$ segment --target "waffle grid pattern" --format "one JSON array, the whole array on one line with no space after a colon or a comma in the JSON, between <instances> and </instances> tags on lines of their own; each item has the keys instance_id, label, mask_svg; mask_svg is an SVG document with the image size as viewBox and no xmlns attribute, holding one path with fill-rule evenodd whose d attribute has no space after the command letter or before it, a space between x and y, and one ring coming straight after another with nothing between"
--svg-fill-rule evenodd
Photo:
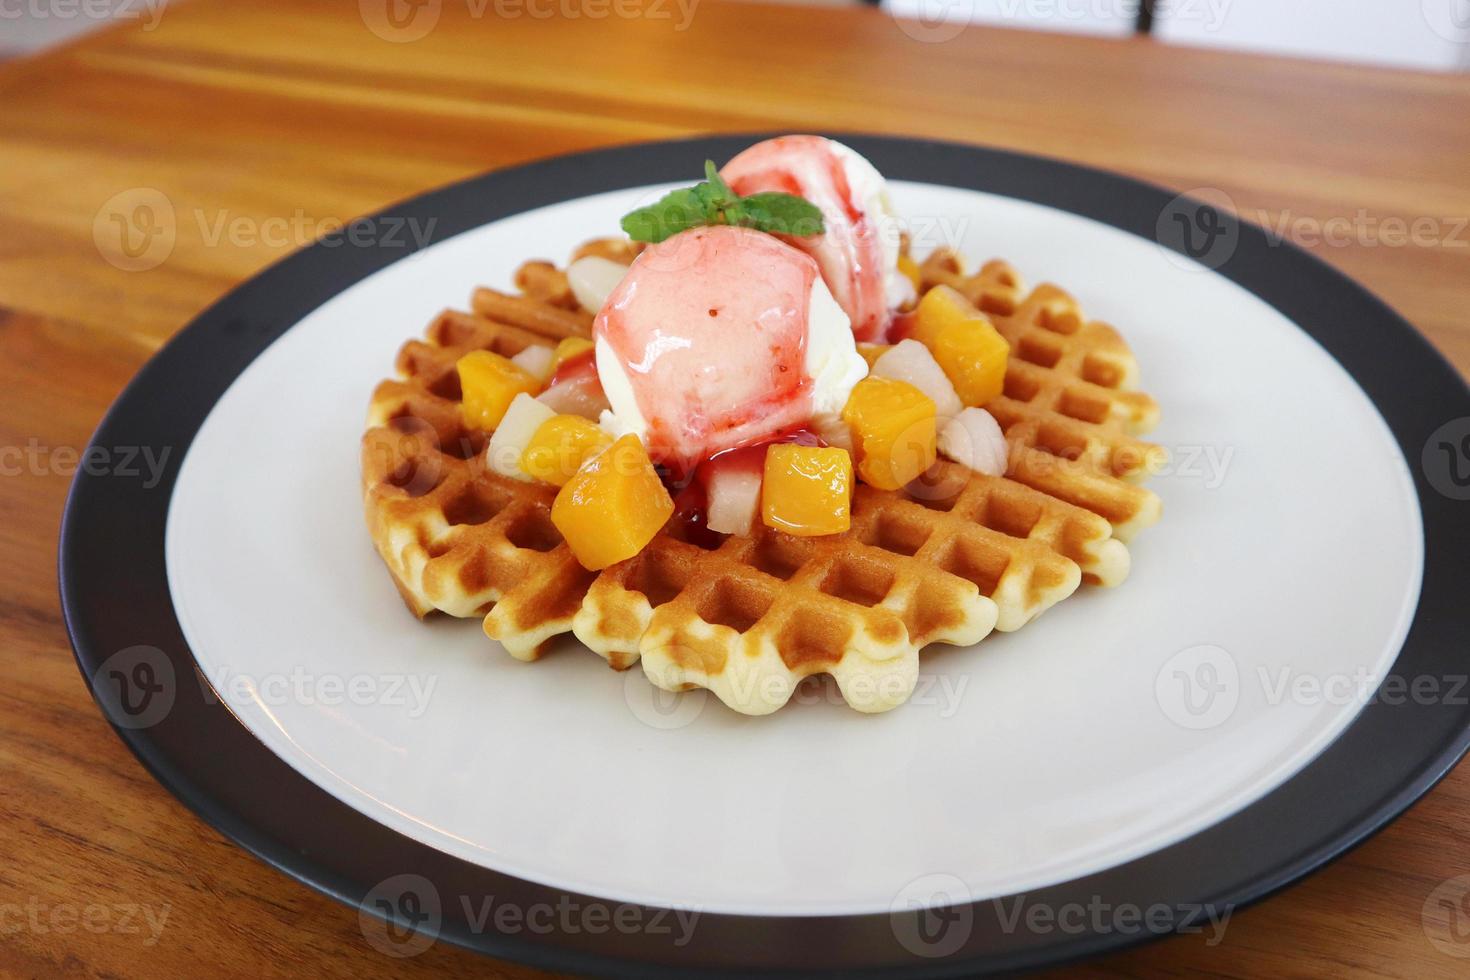
<instances>
[{"instance_id":1,"label":"waffle grid pattern","mask_svg":"<svg viewBox=\"0 0 1470 980\"><path fill-rule=\"evenodd\" d=\"M831 674L849 705L864 711L883 711L907 699L917 679L918 650L933 641L972 645L994 629L1016 630L1089 580L1111 586L1126 577L1130 557L1119 532L1150 522L1147 499L1119 493L1147 472L1152 448L1126 435L1146 429L1158 412L1149 397L1129 391L1137 367L1112 328L1083 322L1069 297L1046 286L1025 297L1008 265L992 263L970 278L942 254L922 266L926 283L952 284L988 312L1016 351L1035 356L1012 357L1005 395L995 409L1012 446L1052 460L994 479L943 461L903 492L857 486L851 530L843 535L802 539L762 527L750 538L695 535L673 520L639 556L597 574L581 569L549 518L554 489L501 477L484 466L485 433L466 431L460 420L456 360L470 350L489 349L507 356L581 332L589 314L578 308L564 273L547 262L526 262L516 274L518 296L478 289L473 313L445 312L398 354L398 378L382 382L374 393L363 448L364 499L372 538L414 614L485 615L484 631L520 660L536 659L549 639L569 631L620 670L640 661L651 681L668 690L705 687L742 713L766 713L782 706L806 675ZM627 243L590 243L577 252L628 261ZM1057 432L1088 448L1069 460L1050 453ZM1144 464L1118 469L1130 445L1143 454Z\"/></svg>"}]
</instances>

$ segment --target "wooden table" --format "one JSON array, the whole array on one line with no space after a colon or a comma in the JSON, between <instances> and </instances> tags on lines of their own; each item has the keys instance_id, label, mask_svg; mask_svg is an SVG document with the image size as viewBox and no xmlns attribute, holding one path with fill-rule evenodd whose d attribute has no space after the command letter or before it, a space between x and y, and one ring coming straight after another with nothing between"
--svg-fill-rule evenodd
<instances>
[{"instance_id":1,"label":"wooden table","mask_svg":"<svg viewBox=\"0 0 1470 980\"><path fill-rule=\"evenodd\" d=\"M58 51L0 68L0 447L8 447L0 490L0 634L10 671L0 699L0 971L17 976L106 975L124 977L301 972L323 976L533 974L440 945L411 961L386 961L364 944L355 913L267 868L192 816L144 772L104 723L77 674L57 607L54 560L57 523L75 457L105 408L144 359L218 295L302 243L310 229L497 166L587 147L713 130L872 130L974 141L1075 159L1184 189L1218 188L1246 215L1304 233L1336 217L1338 234L1312 248L1387 298L1463 370L1470 365L1470 78L1389 72L1104 40L979 29L928 42L876 11L699 3L688 22L671 2L636 18L590 15L610 6L587 6L588 17L531 18L525 6L444 2L438 22L416 41L424 20L396 27L363 4L195 1ZM1099 973L1463 975L1468 962L1437 951L1425 935L1420 909L1437 882L1470 871L1470 768L1462 767L1406 816L1354 853L1282 895L1235 916L1220 947L1182 936L1114 956L1091 967ZM105 233L110 198L136 188L160 189L182 216L168 260L131 272L103 258L93 232ZM1390 231L1418 219L1417 245ZM167 917L155 943L145 913Z\"/></svg>"}]
</instances>

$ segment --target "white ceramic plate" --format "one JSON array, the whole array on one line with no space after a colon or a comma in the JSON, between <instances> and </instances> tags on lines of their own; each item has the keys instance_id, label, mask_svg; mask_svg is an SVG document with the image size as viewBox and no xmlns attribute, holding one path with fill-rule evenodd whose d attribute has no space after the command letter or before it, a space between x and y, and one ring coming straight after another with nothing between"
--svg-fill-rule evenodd
<instances>
[{"instance_id":1,"label":"white ceramic plate","mask_svg":"<svg viewBox=\"0 0 1470 980\"><path fill-rule=\"evenodd\" d=\"M701 691L672 696L652 689L637 669L618 674L571 639L534 665L512 660L471 621L417 621L402 605L362 523L358 457L367 398L400 347L445 306L464 306L475 284L505 285L525 257L564 258L580 240L615 232L618 217L663 188L632 187L566 200L471 228L345 283L262 350L211 406L184 457L166 509L166 577L174 614L199 670L241 725L296 772L350 808L412 841L513 878L604 900L753 916L865 916L911 903L956 905L1068 883L1161 851L1237 814L1290 780L1353 723L1398 655L1418 605L1425 559L1419 495L1398 440L1354 378L1310 336L1259 295L1154 241L1056 207L939 183L894 181L893 201L910 220L917 251L951 244L975 261L1004 256L1032 283L1054 281L1076 295L1090 317L1114 323L1134 350L1163 419L1151 438L1171 450L1171 466L1151 483L1164 501L1164 519L1132 542L1133 573L1115 590L1087 586L1020 632L926 653L915 698L885 716L858 715L821 683L808 686L772 717L743 718Z\"/></svg>"}]
</instances>

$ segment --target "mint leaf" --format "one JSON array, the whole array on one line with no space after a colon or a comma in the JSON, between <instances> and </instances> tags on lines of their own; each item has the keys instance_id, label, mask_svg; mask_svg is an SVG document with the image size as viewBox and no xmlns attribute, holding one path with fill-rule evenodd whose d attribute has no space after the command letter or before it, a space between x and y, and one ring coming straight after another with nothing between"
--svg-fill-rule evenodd
<instances>
[{"instance_id":1,"label":"mint leaf","mask_svg":"<svg viewBox=\"0 0 1470 980\"><path fill-rule=\"evenodd\" d=\"M766 232L797 237L807 237L821 234L824 230L823 216L819 208L803 198L785 193L769 192L746 196L740 199L739 208L741 220L737 223Z\"/></svg>"},{"instance_id":2,"label":"mint leaf","mask_svg":"<svg viewBox=\"0 0 1470 980\"><path fill-rule=\"evenodd\" d=\"M822 234L824 226L820 210L804 199L794 195L775 192L759 193L743 197L735 193L718 173L712 160L705 163L706 180L691 187L672 191L654 203L625 214L619 224L632 240L656 243L695 227L723 224L736 225L770 233L801 237Z\"/></svg>"},{"instance_id":3,"label":"mint leaf","mask_svg":"<svg viewBox=\"0 0 1470 980\"><path fill-rule=\"evenodd\" d=\"M635 210L622 217L620 225L631 240L655 243L660 242L682 231L711 223L709 202L706 196L699 193L699 187L674 190L653 204Z\"/></svg>"},{"instance_id":4,"label":"mint leaf","mask_svg":"<svg viewBox=\"0 0 1470 980\"><path fill-rule=\"evenodd\" d=\"M740 199L738 197L720 175L712 160L707 159L705 164L706 182L718 196L720 204L730 204Z\"/></svg>"}]
</instances>

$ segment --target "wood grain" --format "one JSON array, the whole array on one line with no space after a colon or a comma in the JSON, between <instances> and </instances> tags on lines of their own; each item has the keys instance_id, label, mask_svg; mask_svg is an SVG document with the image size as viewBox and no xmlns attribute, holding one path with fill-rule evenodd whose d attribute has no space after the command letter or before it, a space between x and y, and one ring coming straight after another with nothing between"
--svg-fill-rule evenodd
<instances>
[{"instance_id":1,"label":"wood grain","mask_svg":"<svg viewBox=\"0 0 1470 980\"><path fill-rule=\"evenodd\" d=\"M0 448L21 448L30 461L0 481L0 635L11 669L0 699L0 971L12 976L376 975L534 975L439 945L411 961L386 961L362 942L355 914L257 862L201 823L154 783L106 727L77 676L57 607L54 562L57 524L70 474L67 452L81 447L112 398L148 355L222 292L305 241L257 241L237 229L343 221L423 190L502 165L581 148L711 130L846 129L926 135L1012 147L1101 165L1182 189L1218 188L1252 219L1403 221L1437 229L1431 243L1395 246L1364 231L1312 250L1370 286L1415 323L1463 372L1470 363L1470 166L1470 80L1071 37L972 29L942 43L925 43L877 11L698 3L686 25L672 3L633 18L499 16L518 7L444 2L438 24L422 39L396 44L373 34L360 12L373 4L199 1L167 7L151 30L140 21L0 70ZM1431 946L1420 915L1425 899L1440 880L1470 872L1470 771L1463 767L1386 832L1304 884L1232 918L1223 944L1182 936L1086 965L1092 975L1464 975L1465 963ZM173 251L155 268L129 272L104 259L93 233L117 193L156 188L180 216ZM105 929L89 930L67 918L91 906ZM140 916L168 914L154 943ZM134 906L133 933L120 928L125 906Z\"/></svg>"}]
</instances>

